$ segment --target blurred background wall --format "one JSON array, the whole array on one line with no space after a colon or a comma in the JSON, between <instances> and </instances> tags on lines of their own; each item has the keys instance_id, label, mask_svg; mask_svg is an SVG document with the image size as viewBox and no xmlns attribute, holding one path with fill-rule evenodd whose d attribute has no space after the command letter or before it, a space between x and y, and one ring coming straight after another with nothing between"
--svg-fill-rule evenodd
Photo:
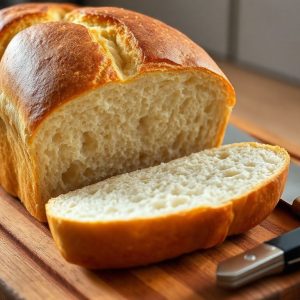
<instances>
[{"instance_id":1,"label":"blurred background wall","mask_svg":"<svg viewBox=\"0 0 300 300\"><path fill-rule=\"evenodd\" d=\"M80 1L69 1L80 5L99 6L119 6L135 10L155 17L177 28L188 35L196 42L201 45L216 58L229 60L255 69L261 72L295 83L300 83L300 0L174 0L153 0L149 1L133 0L82 0ZM0 4L2 8L12 4L31 2L19 0L0 0ZM55 2L67 2L65 1L51 1Z\"/></svg>"}]
</instances>

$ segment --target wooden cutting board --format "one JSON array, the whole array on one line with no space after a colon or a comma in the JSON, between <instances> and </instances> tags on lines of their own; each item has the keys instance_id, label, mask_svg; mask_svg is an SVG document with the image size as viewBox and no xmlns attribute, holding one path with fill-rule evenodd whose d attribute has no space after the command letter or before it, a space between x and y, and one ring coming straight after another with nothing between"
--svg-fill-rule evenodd
<instances>
[{"instance_id":1,"label":"wooden cutting board","mask_svg":"<svg viewBox=\"0 0 300 300\"><path fill-rule=\"evenodd\" d=\"M300 292L300 271L291 274L276 276L259 282L234 292L225 291L215 286L215 272L217 263L231 256L253 247L262 242L300 225L299 221L282 208L277 208L267 220L246 234L230 238L222 245L211 250L201 251L172 260L152 266L121 271L89 271L65 262L55 247L49 231L47 227L34 220L17 200L10 197L4 191L0 189L0 242L0 281L1 293L12 298L39 299L195 299L255 299L267 298L276 299L285 296L291 298Z\"/></svg>"},{"instance_id":2,"label":"wooden cutting board","mask_svg":"<svg viewBox=\"0 0 300 300\"><path fill-rule=\"evenodd\" d=\"M217 263L231 256L238 254L300 225L300 221L293 217L291 213L282 207L278 207L267 219L258 226L243 235L230 238L221 245L209 250L201 251L162 263L146 267L117 271L90 271L67 263L60 255L54 244L47 226L36 221L29 215L17 199L13 198L0 189L0 299L115 299L257 299L299 299L300 291L300 270L294 273L268 278L233 292L223 290L215 285L215 274Z\"/></svg>"}]
</instances>

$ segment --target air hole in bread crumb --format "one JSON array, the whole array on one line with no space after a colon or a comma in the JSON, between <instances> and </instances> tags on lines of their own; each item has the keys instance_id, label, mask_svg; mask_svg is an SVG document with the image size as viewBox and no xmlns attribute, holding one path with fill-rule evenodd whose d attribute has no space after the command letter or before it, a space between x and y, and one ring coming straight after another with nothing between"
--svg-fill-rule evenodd
<instances>
[{"instance_id":1,"label":"air hole in bread crumb","mask_svg":"<svg viewBox=\"0 0 300 300\"><path fill-rule=\"evenodd\" d=\"M225 170L223 173L225 177L232 177L240 174L240 172L236 170Z\"/></svg>"},{"instance_id":2,"label":"air hole in bread crumb","mask_svg":"<svg viewBox=\"0 0 300 300\"><path fill-rule=\"evenodd\" d=\"M196 85L198 83L196 79L193 77L189 77L184 83L187 85Z\"/></svg>"},{"instance_id":3,"label":"air hole in bread crumb","mask_svg":"<svg viewBox=\"0 0 300 300\"><path fill-rule=\"evenodd\" d=\"M169 159L170 155L170 150L167 148L162 148L160 151L162 159L162 161L167 161Z\"/></svg>"},{"instance_id":4,"label":"air hole in bread crumb","mask_svg":"<svg viewBox=\"0 0 300 300\"><path fill-rule=\"evenodd\" d=\"M233 166L231 166L227 164L222 164L224 165L220 165L219 169L220 171L224 171L229 169Z\"/></svg>"},{"instance_id":5,"label":"air hole in bread crumb","mask_svg":"<svg viewBox=\"0 0 300 300\"><path fill-rule=\"evenodd\" d=\"M139 120L139 122L138 129L143 132L147 130L148 125L149 121L149 119L146 115L145 117L141 117Z\"/></svg>"},{"instance_id":6,"label":"air hole in bread crumb","mask_svg":"<svg viewBox=\"0 0 300 300\"><path fill-rule=\"evenodd\" d=\"M204 112L208 114L211 113L212 110L215 109L215 103L213 102L208 102L208 103L205 108L204 111Z\"/></svg>"},{"instance_id":7,"label":"air hole in bread crumb","mask_svg":"<svg viewBox=\"0 0 300 300\"><path fill-rule=\"evenodd\" d=\"M141 164L145 164L146 163L147 164L148 159L147 154L146 154L142 152L143 153L139 153L139 160Z\"/></svg>"},{"instance_id":8,"label":"air hole in bread crumb","mask_svg":"<svg viewBox=\"0 0 300 300\"><path fill-rule=\"evenodd\" d=\"M173 143L172 147L176 149L180 148L184 141L185 135L185 133L184 132L180 132L177 136Z\"/></svg>"},{"instance_id":9,"label":"air hole in bread crumb","mask_svg":"<svg viewBox=\"0 0 300 300\"><path fill-rule=\"evenodd\" d=\"M85 171L84 169L83 175L88 178L96 175L95 174L95 173L93 169L89 168L88 167Z\"/></svg>"},{"instance_id":10,"label":"air hole in bread crumb","mask_svg":"<svg viewBox=\"0 0 300 300\"><path fill-rule=\"evenodd\" d=\"M227 158L227 156L228 158L230 154L229 153L224 151L225 152L221 152L218 156L219 159L223 160Z\"/></svg>"},{"instance_id":11,"label":"air hole in bread crumb","mask_svg":"<svg viewBox=\"0 0 300 300\"><path fill-rule=\"evenodd\" d=\"M182 187L185 187L189 185L189 182L188 181L184 181L181 183Z\"/></svg>"},{"instance_id":12,"label":"air hole in bread crumb","mask_svg":"<svg viewBox=\"0 0 300 300\"><path fill-rule=\"evenodd\" d=\"M199 124L201 122L202 116L203 115L196 115L194 119L194 123Z\"/></svg>"},{"instance_id":13,"label":"air hole in bread crumb","mask_svg":"<svg viewBox=\"0 0 300 300\"><path fill-rule=\"evenodd\" d=\"M136 195L136 196L132 198L132 202L136 203L140 202L145 198L141 195Z\"/></svg>"},{"instance_id":14,"label":"air hole in bread crumb","mask_svg":"<svg viewBox=\"0 0 300 300\"><path fill-rule=\"evenodd\" d=\"M75 161L71 163L69 167L66 171L62 173L61 177L63 182L66 186L74 185L78 185L79 182L81 182L80 179L80 170L82 170L82 163L78 161Z\"/></svg>"},{"instance_id":15,"label":"air hole in bread crumb","mask_svg":"<svg viewBox=\"0 0 300 300\"><path fill-rule=\"evenodd\" d=\"M62 141L62 137L61 133L57 133L52 137L52 141L57 144L60 144Z\"/></svg>"},{"instance_id":16,"label":"air hole in bread crumb","mask_svg":"<svg viewBox=\"0 0 300 300\"><path fill-rule=\"evenodd\" d=\"M245 166L250 167L254 167L257 165L253 162L249 162L245 164L247 165Z\"/></svg>"},{"instance_id":17,"label":"air hole in bread crumb","mask_svg":"<svg viewBox=\"0 0 300 300\"><path fill-rule=\"evenodd\" d=\"M193 100L193 98L186 98L180 106L179 111L179 113L183 114L187 112L190 108L191 107L191 103Z\"/></svg>"},{"instance_id":18,"label":"air hole in bread crumb","mask_svg":"<svg viewBox=\"0 0 300 300\"><path fill-rule=\"evenodd\" d=\"M181 205L183 205L187 203L187 200L184 198L177 198L173 200L171 204L172 204L172 207L177 207Z\"/></svg>"},{"instance_id":19,"label":"air hole in bread crumb","mask_svg":"<svg viewBox=\"0 0 300 300\"><path fill-rule=\"evenodd\" d=\"M153 203L153 207L156 209L162 209L166 208L166 203L165 203L161 201L158 201Z\"/></svg>"},{"instance_id":20,"label":"air hole in bread crumb","mask_svg":"<svg viewBox=\"0 0 300 300\"><path fill-rule=\"evenodd\" d=\"M86 156L88 156L92 154L96 151L97 147L97 142L92 133L88 132L84 132L82 136L82 150L81 152Z\"/></svg>"},{"instance_id":21,"label":"air hole in bread crumb","mask_svg":"<svg viewBox=\"0 0 300 300\"><path fill-rule=\"evenodd\" d=\"M174 187L171 192L172 195L179 195L181 192L180 188L178 187Z\"/></svg>"},{"instance_id":22,"label":"air hole in bread crumb","mask_svg":"<svg viewBox=\"0 0 300 300\"><path fill-rule=\"evenodd\" d=\"M113 207L109 207L107 210L107 213L115 213L119 211L117 209Z\"/></svg>"}]
</instances>

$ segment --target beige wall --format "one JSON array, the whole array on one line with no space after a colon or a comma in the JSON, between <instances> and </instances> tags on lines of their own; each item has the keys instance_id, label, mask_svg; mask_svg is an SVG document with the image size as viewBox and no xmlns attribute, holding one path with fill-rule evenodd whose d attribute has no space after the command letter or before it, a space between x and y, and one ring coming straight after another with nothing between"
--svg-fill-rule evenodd
<instances>
[{"instance_id":1,"label":"beige wall","mask_svg":"<svg viewBox=\"0 0 300 300\"><path fill-rule=\"evenodd\" d=\"M240 0L238 28L238 37L237 60L261 68L271 71L294 80L300 81L300 0Z\"/></svg>"}]
</instances>

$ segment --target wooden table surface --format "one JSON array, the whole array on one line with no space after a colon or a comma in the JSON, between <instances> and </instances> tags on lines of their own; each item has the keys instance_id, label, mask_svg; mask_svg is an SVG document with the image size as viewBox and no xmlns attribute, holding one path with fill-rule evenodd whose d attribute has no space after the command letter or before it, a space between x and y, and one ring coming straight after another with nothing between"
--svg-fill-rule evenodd
<instances>
[{"instance_id":1,"label":"wooden table surface","mask_svg":"<svg viewBox=\"0 0 300 300\"><path fill-rule=\"evenodd\" d=\"M210 250L200 251L152 266L119 271L90 271L65 262L56 249L47 226L35 221L25 210L19 202L0 190L0 299L135 299L282 299L299 299L300 291L300 270L294 273L277 276L265 279L233 292L222 290L215 285L215 273L218 262L253 247L262 242L294 228L300 226L300 220L295 218L290 212L281 207L276 209L267 219L258 226L243 235L229 238L221 245ZM285 104L285 109L275 106L274 97L265 95L263 99L259 98L263 89L259 87L256 96L253 91L258 85L268 84L259 76L224 64L223 68L235 85L237 90L239 103L233 115L232 121L265 140L281 144L300 157L300 141L296 139L299 126L290 116L296 116L295 111L300 111L300 101L293 100L300 95L300 89L291 85L291 102ZM249 89L242 76L250 76L249 83L253 82ZM278 84L273 80L272 94ZM276 118L282 111L280 122ZM271 104L267 109L266 104L269 99ZM259 108L261 101L265 101L263 107ZM248 100L251 104L252 109L248 109ZM286 111L287 106L291 112Z\"/></svg>"},{"instance_id":2,"label":"wooden table surface","mask_svg":"<svg viewBox=\"0 0 300 300\"><path fill-rule=\"evenodd\" d=\"M237 103L233 111L231 118L232 123L254 135L258 135L261 139L271 143L285 146L289 151L300 159L300 86L293 85L268 77L256 73L243 68L237 67L231 64L224 62L218 62L219 65L230 80L235 88L237 97Z\"/></svg>"}]
</instances>

